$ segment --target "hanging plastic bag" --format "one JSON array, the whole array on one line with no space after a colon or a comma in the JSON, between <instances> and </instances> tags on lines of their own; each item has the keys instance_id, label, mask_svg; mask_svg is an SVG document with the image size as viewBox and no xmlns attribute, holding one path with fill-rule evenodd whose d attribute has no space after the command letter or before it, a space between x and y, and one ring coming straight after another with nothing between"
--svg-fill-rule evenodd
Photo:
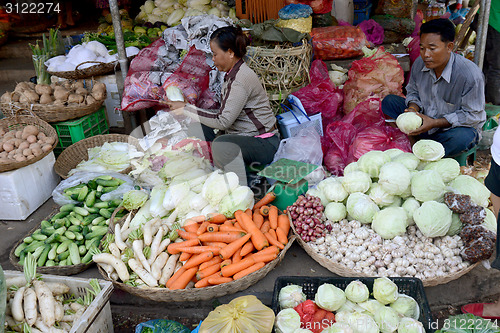
<instances>
[{"instance_id":1,"label":"hanging plastic bag","mask_svg":"<svg viewBox=\"0 0 500 333\"><path fill-rule=\"evenodd\" d=\"M371 19L360 22L357 26L365 33L367 40L375 45L379 45L383 43L384 39L384 29L382 26L372 19Z\"/></svg>"},{"instance_id":2,"label":"hanging plastic bag","mask_svg":"<svg viewBox=\"0 0 500 333\"><path fill-rule=\"evenodd\" d=\"M390 94L402 96L402 87L404 80L404 73L396 58L391 54L385 51L383 47L379 47L375 54L353 62L348 73L349 78L343 87L344 93L344 103L343 105L344 113L350 113L361 102L365 100L369 97L377 97L381 99Z\"/></svg>"},{"instance_id":3,"label":"hanging plastic bag","mask_svg":"<svg viewBox=\"0 0 500 333\"><path fill-rule=\"evenodd\" d=\"M364 33L360 28L352 26L332 26L328 27L312 28L311 35L315 58L325 60L343 59L356 57L363 54L362 49L364 46L368 46L369 44Z\"/></svg>"},{"instance_id":4,"label":"hanging plastic bag","mask_svg":"<svg viewBox=\"0 0 500 333\"><path fill-rule=\"evenodd\" d=\"M134 189L134 180L127 175L113 172L100 173L94 172L79 172L68 178L61 181L57 187L53 190L52 195L54 202L60 206L67 204L76 204L79 202L70 199L64 195L64 190L83 183L87 183L92 180L100 176L109 176L123 180L126 182L118 186L116 190L104 194L99 198L103 201L106 201L118 199L122 199L124 193Z\"/></svg>"}]
</instances>

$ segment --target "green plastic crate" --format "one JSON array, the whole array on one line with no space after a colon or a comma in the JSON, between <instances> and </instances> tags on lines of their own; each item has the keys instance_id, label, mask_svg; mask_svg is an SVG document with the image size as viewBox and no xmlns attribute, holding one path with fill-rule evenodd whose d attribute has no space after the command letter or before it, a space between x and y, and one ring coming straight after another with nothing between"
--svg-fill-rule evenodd
<instances>
[{"instance_id":1,"label":"green plastic crate","mask_svg":"<svg viewBox=\"0 0 500 333\"><path fill-rule=\"evenodd\" d=\"M105 107L101 107L98 111L78 119L69 121L54 123L50 124L56 129L59 138L59 142L54 151L56 155L60 154L64 149L81 140L87 138L97 135L109 133L109 128L106 116L106 111Z\"/></svg>"}]
</instances>

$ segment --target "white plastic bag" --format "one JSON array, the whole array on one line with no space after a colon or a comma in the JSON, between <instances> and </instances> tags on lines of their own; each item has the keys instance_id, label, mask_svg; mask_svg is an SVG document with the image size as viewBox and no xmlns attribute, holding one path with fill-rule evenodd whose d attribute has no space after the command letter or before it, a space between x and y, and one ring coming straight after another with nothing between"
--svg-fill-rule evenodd
<instances>
[{"instance_id":1,"label":"white plastic bag","mask_svg":"<svg viewBox=\"0 0 500 333\"><path fill-rule=\"evenodd\" d=\"M134 189L133 179L126 175L113 172L100 173L94 172L80 172L60 182L58 186L52 192L53 199L55 203L61 206L65 204L75 204L79 202L67 198L64 194L65 189L87 182L101 176L110 176L126 181L114 191L103 194L99 200L106 201L118 199L122 199L124 193Z\"/></svg>"}]
</instances>

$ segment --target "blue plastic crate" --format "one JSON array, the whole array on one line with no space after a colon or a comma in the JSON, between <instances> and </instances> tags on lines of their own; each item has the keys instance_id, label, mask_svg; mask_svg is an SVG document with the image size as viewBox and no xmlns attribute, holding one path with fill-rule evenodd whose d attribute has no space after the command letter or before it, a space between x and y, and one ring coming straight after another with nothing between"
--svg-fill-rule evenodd
<instances>
[{"instance_id":1,"label":"blue plastic crate","mask_svg":"<svg viewBox=\"0 0 500 333\"><path fill-rule=\"evenodd\" d=\"M362 10L366 8L367 6L371 5L371 0L354 0L353 2L354 6L354 10Z\"/></svg>"},{"instance_id":2,"label":"blue plastic crate","mask_svg":"<svg viewBox=\"0 0 500 333\"><path fill-rule=\"evenodd\" d=\"M356 25L363 21L367 20L370 18L370 14L372 6L371 4L365 8L361 10L354 10L354 14L353 25Z\"/></svg>"}]
</instances>

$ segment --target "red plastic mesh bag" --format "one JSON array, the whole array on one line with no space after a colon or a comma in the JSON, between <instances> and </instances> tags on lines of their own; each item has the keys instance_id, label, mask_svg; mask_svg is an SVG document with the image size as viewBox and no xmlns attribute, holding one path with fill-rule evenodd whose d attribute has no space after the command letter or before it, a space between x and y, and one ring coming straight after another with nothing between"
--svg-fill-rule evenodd
<instances>
[{"instance_id":1,"label":"red plastic mesh bag","mask_svg":"<svg viewBox=\"0 0 500 333\"><path fill-rule=\"evenodd\" d=\"M327 27L313 28L311 34L314 53L316 59L329 60L337 59L352 58L363 54L362 50L363 46L368 46L369 44L364 33L360 28L353 26L331 26Z\"/></svg>"}]
</instances>

